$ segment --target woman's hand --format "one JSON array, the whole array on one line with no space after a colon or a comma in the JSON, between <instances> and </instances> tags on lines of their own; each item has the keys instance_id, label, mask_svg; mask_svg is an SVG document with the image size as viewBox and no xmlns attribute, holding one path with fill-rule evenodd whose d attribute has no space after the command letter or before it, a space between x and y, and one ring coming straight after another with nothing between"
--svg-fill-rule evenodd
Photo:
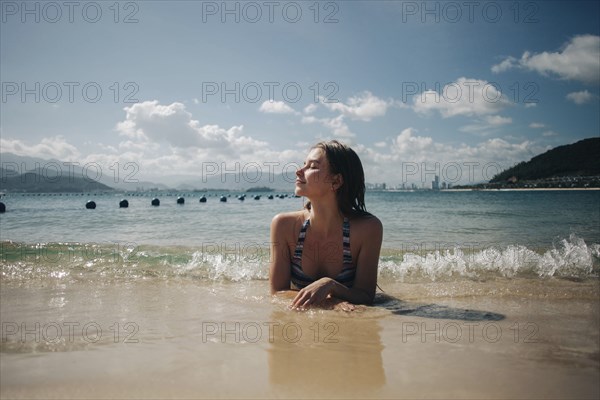
<instances>
[{"instance_id":1,"label":"woman's hand","mask_svg":"<svg viewBox=\"0 0 600 400\"><path fill-rule=\"evenodd\" d=\"M318 305L325 301L329 296L335 284L334 280L325 276L300 290L292 302L291 307L293 309L301 309L306 308L312 305Z\"/></svg>"}]
</instances>

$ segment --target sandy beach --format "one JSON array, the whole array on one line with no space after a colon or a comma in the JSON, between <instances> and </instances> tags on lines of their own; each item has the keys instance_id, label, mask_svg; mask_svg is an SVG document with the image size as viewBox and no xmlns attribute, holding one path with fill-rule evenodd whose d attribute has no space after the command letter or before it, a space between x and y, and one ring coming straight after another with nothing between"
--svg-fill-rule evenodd
<instances>
[{"instance_id":1,"label":"sandy beach","mask_svg":"<svg viewBox=\"0 0 600 400\"><path fill-rule=\"evenodd\" d=\"M416 284L383 283L389 297L379 295L379 304L349 313L327 310L292 311L287 309L288 299L269 297L265 281L230 284L147 280L99 284L2 286L1 398L349 398L493 398L497 399L556 398L597 398L600 369L599 336L599 290L597 280L574 282L566 280L506 280ZM44 312L38 306L49 305Z\"/></svg>"}]
</instances>

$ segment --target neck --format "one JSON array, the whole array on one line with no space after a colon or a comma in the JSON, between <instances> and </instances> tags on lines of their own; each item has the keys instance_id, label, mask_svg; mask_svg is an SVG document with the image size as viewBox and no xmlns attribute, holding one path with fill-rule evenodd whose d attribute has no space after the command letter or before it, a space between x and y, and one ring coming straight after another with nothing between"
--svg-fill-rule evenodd
<instances>
[{"instance_id":1,"label":"neck","mask_svg":"<svg viewBox=\"0 0 600 400\"><path fill-rule=\"evenodd\" d=\"M344 218L344 216L338 207L336 199L334 197L331 201L330 199L315 202L311 200L310 218L311 228L316 231L326 234L339 230Z\"/></svg>"}]
</instances>

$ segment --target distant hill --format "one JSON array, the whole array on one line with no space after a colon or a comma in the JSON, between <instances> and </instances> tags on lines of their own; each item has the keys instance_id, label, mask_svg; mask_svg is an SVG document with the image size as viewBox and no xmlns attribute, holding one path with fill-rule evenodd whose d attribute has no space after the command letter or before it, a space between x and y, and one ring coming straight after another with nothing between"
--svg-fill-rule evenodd
<instances>
[{"instance_id":1,"label":"distant hill","mask_svg":"<svg viewBox=\"0 0 600 400\"><path fill-rule=\"evenodd\" d=\"M593 176L600 175L600 138L589 138L569 145L559 146L533 158L529 161L520 163L494 176L489 183L505 182L516 178L517 181L545 179L554 177L575 176Z\"/></svg>"},{"instance_id":2,"label":"distant hill","mask_svg":"<svg viewBox=\"0 0 600 400\"><path fill-rule=\"evenodd\" d=\"M13 171L1 170L2 179L0 179L0 191L5 192L20 192L43 193L71 193L94 192L102 191L103 192L114 191L114 189L108 186L94 180L79 177L50 175L39 169L16 175Z\"/></svg>"},{"instance_id":3,"label":"distant hill","mask_svg":"<svg viewBox=\"0 0 600 400\"><path fill-rule=\"evenodd\" d=\"M143 165L138 165L136 170L124 169L122 164L117 178L114 169L108 168L99 171L97 164L91 165L88 171L84 169L87 165L76 163L69 163L54 159L44 159L18 155L6 152L0 152L0 191L7 191L7 180L14 178L16 174L35 171L41 169L41 179L27 178L27 182L43 181L43 175L55 176L57 172L72 179L79 178L89 182L88 176L95 179L100 183L117 190L129 191L144 190L172 190L187 191L230 190L243 191L253 187L267 187L277 191L293 191L295 176L294 171L289 171L285 174L276 173L268 168L250 168L246 171L242 166L239 172L227 171L222 172L218 170L211 174L203 173L200 167L197 174L191 175L175 174L159 177L153 177L151 181L140 179ZM52 187L64 187L57 182L53 182ZM19 187L15 190L24 191L24 187ZM17 183L11 181L11 188ZM66 185L67 189L73 185Z\"/></svg>"},{"instance_id":4,"label":"distant hill","mask_svg":"<svg viewBox=\"0 0 600 400\"><path fill-rule=\"evenodd\" d=\"M44 159L26 156L22 156L7 152L0 152L0 180L5 181L9 177L13 177L16 173L35 172L41 168L42 176L49 175L51 178L59 173L65 176L69 176L73 178L84 178L84 180L89 181L88 176L105 185L119 190L134 191L139 188L164 190L170 188L163 184L154 182L137 180L137 174L131 175L132 170L127 170L121 169L117 178L115 180L115 171L110 169L98 170L97 164L90 167L88 171L84 170L85 165L78 163L69 163L54 159ZM99 176L96 178L97 171Z\"/></svg>"},{"instance_id":5,"label":"distant hill","mask_svg":"<svg viewBox=\"0 0 600 400\"><path fill-rule=\"evenodd\" d=\"M276 190L266 186L260 186L258 187L252 187L246 190L246 192L272 192Z\"/></svg>"}]
</instances>

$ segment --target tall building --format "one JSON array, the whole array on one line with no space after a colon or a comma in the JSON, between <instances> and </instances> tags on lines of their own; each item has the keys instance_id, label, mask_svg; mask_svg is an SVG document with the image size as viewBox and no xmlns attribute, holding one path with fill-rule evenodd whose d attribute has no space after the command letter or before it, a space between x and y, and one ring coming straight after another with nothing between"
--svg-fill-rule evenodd
<instances>
[{"instance_id":1,"label":"tall building","mask_svg":"<svg viewBox=\"0 0 600 400\"><path fill-rule=\"evenodd\" d=\"M437 174L434 181L432 181L432 190L438 190L440 189L439 182L439 177Z\"/></svg>"}]
</instances>

